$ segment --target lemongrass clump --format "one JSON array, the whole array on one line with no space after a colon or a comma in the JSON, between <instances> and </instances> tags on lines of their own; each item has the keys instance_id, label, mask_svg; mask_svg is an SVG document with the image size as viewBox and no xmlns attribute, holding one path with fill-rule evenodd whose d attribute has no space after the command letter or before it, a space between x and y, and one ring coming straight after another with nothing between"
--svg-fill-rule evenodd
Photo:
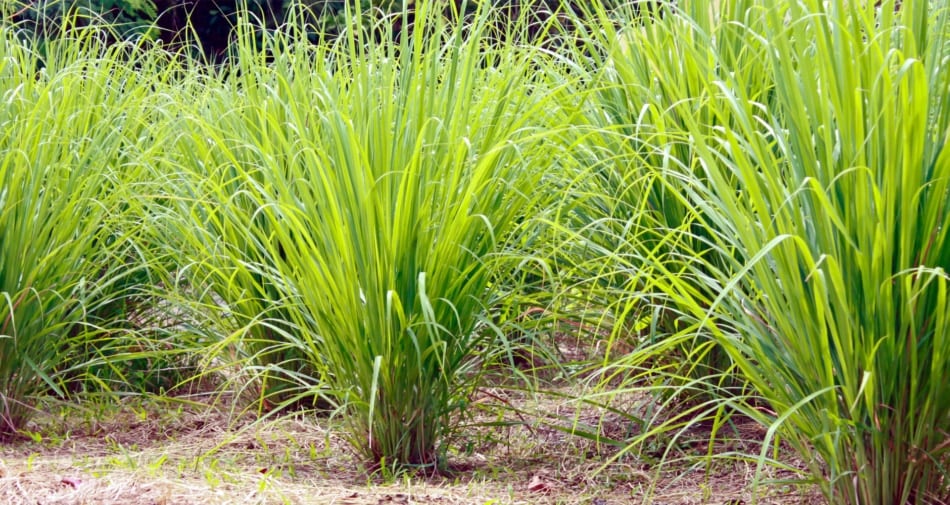
<instances>
[{"instance_id":1,"label":"lemongrass clump","mask_svg":"<svg viewBox=\"0 0 950 505\"><path fill-rule=\"evenodd\" d=\"M103 341L121 337L120 327L128 329L126 311L118 309L144 266L130 260L142 221L126 202L126 186L134 184L144 161L137 157L148 141L146 127L154 81L138 73L136 66L147 66L152 57L145 48L129 45L105 46L94 30L75 30L62 39L44 43L42 55L36 51L37 42L22 39L8 27L0 28L0 78L5 94L0 112L5 129L0 142L0 313L0 439L15 435L36 412L36 399L49 391L61 396L70 392L65 382L83 376L91 362L105 362L97 350Z\"/></svg>"},{"instance_id":2,"label":"lemongrass clump","mask_svg":"<svg viewBox=\"0 0 950 505\"><path fill-rule=\"evenodd\" d=\"M545 102L527 52L512 46L488 46L479 38L487 19L486 10L470 20L448 22L432 3L417 6L413 28L395 29L386 18L369 33L356 28L331 44L313 46L274 36L269 59L254 51L250 42L238 49L238 71L222 78L216 89L196 99L197 107L182 120L183 134L173 145L183 173L176 230L192 284L208 286L236 322L231 342L260 370L281 376L301 394L323 394L343 405L349 441L371 465L435 467L453 428L453 415L464 407L478 376L472 367L488 333L477 328L501 294L492 290L505 240L545 193L540 185L553 151L542 149Z\"/></svg>"},{"instance_id":3,"label":"lemongrass clump","mask_svg":"<svg viewBox=\"0 0 950 505\"><path fill-rule=\"evenodd\" d=\"M944 148L948 126L945 99L950 76L946 66L947 9L930 1L876 6L871 3L806 1L802 2L748 2L744 11L699 14L695 26L718 27L716 43L697 62L688 54L682 65L706 63L719 71L697 84L691 95L715 101L715 106L683 114L680 139L688 145L676 161L695 175L678 176L671 184L694 209L687 215L707 238L683 275L665 276L663 293L676 293L676 307L702 325L684 331L712 333L770 409L743 409L769 425L799 451L813 480L833 503L939 503L949 499L946 475L949 393L944 378L950 344L946 337L948 244L945 229L950 168ZM648 31L633 45L629 58L662 50L667 40ZM762 63L725 72L744 51L755 51ZM676 83L675 67L659 63L654 82ZM723 46L722 30L736 34L732 44ZM661 151L664 143L648 140L644 142ZM693 295L711 289L714 297ZM673 103L666 113L682 109Z\"/></svg>"}]
</instances>

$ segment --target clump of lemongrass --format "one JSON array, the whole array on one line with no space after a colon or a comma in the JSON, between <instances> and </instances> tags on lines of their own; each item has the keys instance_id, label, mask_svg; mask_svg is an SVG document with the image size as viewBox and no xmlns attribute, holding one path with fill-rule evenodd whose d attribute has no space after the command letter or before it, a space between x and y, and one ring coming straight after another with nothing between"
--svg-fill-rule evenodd
<instances>
[{"instance_id":1,"label":"clump of lemongrass","mask_svg":"<svg viewBox=\"0 0 950 505\"><path fill-rule=\"evenodd\" d=\"M833 503L941 503L950 498L947 475L950 393L944 377L950 350L946 314L950 243L946 239L950 169L945 147L948 124L947 9L934 2L873 5L871 2L744 2L746 9L721 17L710 11L694 11L697 26L712 27L727 18L733 41L702 54L700 61L725 70L745 51L756 51L768 72L725 71L697 84L694 94L714 100L714 107L682 115L682 139L690 148L674 160L695 175L675 178L671 184L695 210L688 216L707 238L684 274L658 277L662 292L676 295L677 308L700 326L686 328L680 335L704 331L714 336L767 407L735 407L769 425L769 433L791 443L805 463L810 478ZM638 39L630 57L666 48L665 40L650 33ZM658 82L674 81L678 65L657 65ZM664 150L663 138L645 141L655 149ZM771 457L767 442L758 458L761 464ZM681 65L699 64L688 53ZM714 298L694 295L713 288Z\"/></svg>"},{"instance_id":2,"label":"clump of lemongrass","mask_svg":"<svg viewBox=\"0 0 950 505\"><path fill-rule=\"evenodd\" d=\"M10 27L0 27L0 78L6 91L0 113L6 131L0 141L0 341L0 437L13 436L35 414L34 400L44 393L68 394L67 381L83 377L92 362L106 362L99 350L108 339L131 336L119 328L130 328L126 311L118 309L136 282L137 275L144 267L133 259L134 237L142 223L126 203L126 185L134 182L142 165L136 155L147 141L148 106L155 84L136 70L151 58L147 50L130 44L106 46L95 29L71 31L67 37L45 42L41 61L33 41L21 39Z\"/></svg>"},{"instance_id":3,"label":"clump of lemongrass","mask_svg":"<svg viewBox=\"0 0 950 505\"><path fill-rule=\"evenodd\" d=\"M349 441L372 466L435 468L452 428L453 413L464 407L479 375L470 367L492 332L478 331L498 293L491 292L502 245L521 219L545 193L538 188L552 152L540 148L544 94L535 91L529 56L513 47L483 45L479 38L488 13L484 11L466 24L445 22L433 5L419 4L412 31L375 28L372 36L355 29L332 44L310 46L273 34L266 57L246 42L238 53L238 71L221 77L220 86L201 97L197 109L182 122L183 135L173 144L183 174L178 231L191 283L216 294L234 321L231 343L260 370L294 384L300 394L324 393L343 405Z\"/></svg>"},{"instance_id":4,"label":"clump of lemongrass","mask_svg":"<svg viewBox=\"0 0 950 505\"><path fill-rule=\"evenodd\" d=\"M726 20L741 17L743 2L731 2L719 13L704 3L640 3L608 10L603 3L593 2L573 23L581 35L566 72L576 79L574 96L582 97L571 120L574 125L573 156L583 175L573 177L561 214L565 219L556 225L565 247L555 253L571 278L569 296L583 298L583 305L603 308L583 315L589 325L609 334L606 360L594 365L599 370L623 355L613 349L648 348L654 350L628 356L636 362L650 354L653 367L669 367L667 379L693 384L688 395L703 401L702 383L711 385L707 400L729 391L740 394L743 379L732 371L732 361L708 331L683 334L685 328L698 326L695 316L677 306L682 301L710 304L721 289L702 265L717 267L741 252L716 248L712 239L721 232L699 222L695 207L676 181L703 177L697 167L688 163L697 147L690 141L690 126L698 120L708 128L730 128L730 119L716 116L724 101L708 91L708 83L732 72L743 72L754 82L768 74L757 45L744 44L741 52L732 48L743 33ZM685 290L672 291L656 278L683 277ZM751 85L749 93L757 97L767 97L769 88Z\"/></svg>"}]
</instances>

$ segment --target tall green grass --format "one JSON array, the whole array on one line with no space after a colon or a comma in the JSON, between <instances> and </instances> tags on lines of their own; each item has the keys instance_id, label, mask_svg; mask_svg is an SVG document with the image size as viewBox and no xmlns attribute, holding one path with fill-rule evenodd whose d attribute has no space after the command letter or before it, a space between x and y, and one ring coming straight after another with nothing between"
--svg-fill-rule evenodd
<instances>
[{"instance_id":1,"label":"tall green grass","mask_svg":"<svg viewBox=\"0 0 950 505\"><path fill-rule=\"evenodd\" d=\"M722 12L691 8L629 38L615 60L653 70L625 80L623 90L673 89L681 97L656 110L644 99L643 114L626 124L655 131L675 118L675 134L637 137L656 158L645 165L660 168L670 192L679 196L689 239L703 237L682 275L663 272L667 262L651 259L647 264L661 274L655 285L672 300L677 311L700 324L678 332L680 337L704 333L713 336L768 408L740 408L770 426L770 434L792 443L812 479L833 503L944 503L950 498L947 476L950 390L947 386L947 268L950 261L946 232L950 170L944 148L948 132L947 6L939 2L905 2L896 14L891 1L876 9L872 3L803 1L799 2L744 2L742 11L727 2ZM707 75L682 82L692 64L708 68ZM680 50L698 40L705 41L701 52ZM760 461L771 455L765 443Z\"/></svg>"},{"instance_id":2,"label":"tall green grass","mask_svg":"<svg viewBox=\"0 0 950 505\"><path fill-rule=\"evenodd\" d=\"M950 165L944 148L948 132L947 8L935 2L905 3L896 20L885 5L883 15L835 2L826 10L819 4L792 7L791 18L804 20L786 28L775 11L770 14L777 101L775 127L784 126L789 132L773 142L766 134L748 135L749 145L726 166L749 180L749 200L733 207L759 219L760 227L740 230L741 243L751 251L767 253L763 260L750 265L749 277L762 295L746 300L748 338L729 340L732 349L769 367L743 362L745 372L794 429L789 435L814 469L826 465L824 491L837 503L941 503L950 499L947 476L950 393L945 379L948 367L947 274L950 260L946 230ZM776 151L786 179L753 176L756 167L769 158ZM789 86L792 81L817 83L814 87ZM755 118L747 105L742 116ZM726 136L735 151L741 145Z\"/></svg>"},{"instance_id":3,"label":"tall green grass","mask_svg":"<svg viewBox=\"0 0 950 505\"><path fill-rule=\"evenodd\" d=\"M135 247L133 239L141 225L124 203L125 187L142 170L136 155L146 141L147 106L152 80L139 76L133 60L136 49L126 45L105 48L93 32L75 31L69 38L47 44L41 66L32 43L6 27L0 29L0 89L4 90L0 113L3 132L0 138L0 438L12 437L36 413L36 398L50 392L64 397L69 391L66 382L84 375L90 362L105 362L99 343L130 338L127 312L120 308L145 265L130 261Z\"/></svg>"},{"instance_id":4,"label":"tall green grass","mask_svg":"<svg viewBox=\"0 0 950 505\"><path fill-rule=\"evenodd\" d=\"M757 461L771 461L777 437L794 446L809 477L833 503L938 503L950 501L947 283L948 133L947 8L940 2L891 3L741 0L713 9L701 1L666 7L652 19L635 18L633 10L592 8L585 17L548 25L566 44L529 44L529 15L501 34L486 6L463 21L447 20L437 3L418 3L413 29L358 12L335 40L311 44L296 27L267 32L242 29L230 67L215 68L127 45L104 48L93 34L50 43L42 61L10 31L2 31L0 180L0 437L10 437L28 421L37 395L69 393L66 380L104 365L118 374L94 380L110 389L128 378L110 359L159 356L140 351L129 295L174 321L149 343L170 353L193 349L238 387L252 391L260 412L322 397L340 410L352 446L371 467L435 468L443 462L450 439L492 353L511 351L502 327L521 312L510 305L548 309L551 318L573 317L610 344L633 343L630 355L596 363L601 399L630 388L666 393L663 410L688 397L688 409L651 418L626 412L642 429L636 443L712 418L717 428L735 411L757 419L771 429Z\"/></svg>"},{"instance_id":5,"label":"tall green grass","mask_svg":"<svg viewBox=\"0 0 950 505\"><path fill-rule=\"evenodd\" d=\"M715 398L729 391L739 395L744 381L734 370L732 360L690 310L682 310L680 303L710 305L722 287L712 275L723 265L743 256L742 250L717 248L716 237L725 232L702 221L693 202L680 189L681 182L705 177L691 161L697 153L691 130L697 124L708 131L732 127L730 119L717 115L726 102L709 84L736 72L749 77L748 94L756 99L768 100L770 92L763 44L748 40L740 25L761 26L762 16L742 10L749 2L725 2L723 12L713 12L707 2L684 2L679 8L667 3L649 10L633 5L608 9L595 1L575 22L581 43L569 55L568 75L575 77L576 114L569 119L575 133L573 156L583 168L565 199L564 243L574 246L561 252L575 282L574 292L582 292L588 303L604 310L584 317L608 334L606 359L594 366L602 371L609 362L632 366L646 357L652 370L665 369L668 394L676 384L693 384L682 396ZM652 348L625 358L613 349ZM663 279L672 277L684 281L672 290Z\"/></svg>"},{"instance_id":6,"label":"tall green grass","mask_svg":"<svg viewBox=\"0 0 950 505\"><path fill-rule=\"evenodd\" d=\"M173 228L191 286L199 292L213 293L232 322L229 342L260 371L273 371L300 393L326 396L343 407L349 442L370 465L436 468L459 412L478 383L479 355L494 333L489 311L502 294L497 288L509 264L505 249L509 236L544 198L544 167L555 164L551 150L543 149L545 97L532 71L530 51L486 45L479 37L488 16L484 10L469 24L447 23L429 4L419 4L413 30L375 29L375 37L358 30L325 45L309 45L273 35L269 61L245 43L236 71L219 78L183 117L181 135L171 144L182 178L168 178L179 197Z\"/></svg>"}]
</instances>

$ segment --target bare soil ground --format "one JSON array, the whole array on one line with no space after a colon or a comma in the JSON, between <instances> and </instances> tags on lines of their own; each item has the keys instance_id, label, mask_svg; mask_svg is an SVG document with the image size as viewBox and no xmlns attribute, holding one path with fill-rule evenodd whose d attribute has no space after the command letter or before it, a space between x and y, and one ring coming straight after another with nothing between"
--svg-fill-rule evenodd
<instances>
[{"instance_id":1,"label":"bare soil ground","mask_svg":"<svg viewBox=\"0 0 950 505\"><path fill-rule=\"evenodd\" d=\"M801 477L790 471L764 468L760 477L772 483L751 489L757 468L753 460L735 454L758 455L766 431L752 420L733 419L711 448L709 423L689 423L685 429L659 434L633 451L602 440L628 440L654 427L636 421L657 408L655 401L641 392L610 393L610 410L577 401L580 385L552 387L545 393L529 393L514 387L484 387L474 396L470 416L460 420L460 434L450 442L447 471L436 475L391 475L369 471L344 442L340 418L306 412L261 416L247 400L216 392L226 388L200 380L192 392L167 398L129 397L117 405L108 401L46 405L27 428L24 439L0 446L0 504L72 505L77 504L180 505L197 504L481 505L562 504L614 505L632 503L671 505L824 504L816 490L783 482ZM561 362L589 363L604 350L558 332L556 339ZM788 449L779 447L779 459L791 469L799 466ZM490 376L486 383L498 385L510 379L510 368ZM527 356L528 367L539 365L533 356Z\"/></svg>"},{"instance_id":2,"label":"bare soil ground","mask_svg":"<svg viewBox=\"0 0 950 505\"><path fill-rule=\"evenodd\" d=\"M364 505L455 504L581 504L604 505L629 503L745 505L754 502L749 485L756 471L755 463L726 458L712 465L698 464L687 453L704 454L708 449L708 432L701 424L681 434L675 445L683 455L662 466L657 464L662 449L616 458L619 448L567 433L563 428L570 418L614 438L632 430L628 417L588 409L578 411L570 400L556 395L531 395L505 390L485 390L479 399L480 411L453 446L448 473L438 476L369 474L346 446L333 418L299 414L257 422L244 421L221 408L221 398L199 397L169 401L130 399L124 405L87 410L74 406L52 406L31 425L33 437L0 447L0 504L268 504L272 503ZM758 504L822 503L813 490L787 485L769 485L758 490ZM714 451L739 450L755 453L765 432L752 422L736 421L737 436ZM768 476L780 479L783 475L767 469Z\"/></svg>"}]
</instances>

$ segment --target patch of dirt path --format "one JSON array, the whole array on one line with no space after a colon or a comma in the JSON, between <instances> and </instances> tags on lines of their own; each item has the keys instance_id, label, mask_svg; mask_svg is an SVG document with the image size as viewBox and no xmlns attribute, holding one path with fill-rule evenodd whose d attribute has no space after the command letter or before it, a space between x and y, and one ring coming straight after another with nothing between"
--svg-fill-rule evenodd
<instances>
[{"instance_id":1,"label":"patch of dirt path","mask_svg":"<svg viewBox=\"0 0 950 505\"><path fill-rule=\"evenodd\" d=\"M753 463L725 460L708 472L692 463L670 463L659 469L643 459L628 457L610 462L618 449L567 433L556 425L571 408L566 400L508 396L502 409L488 409L456 444L458 450L451 458L449 475L434 476L369 477L337 432L332 419L302 414L264 422L233 422L234 416L208 405L146 401L97 416L76 416L75 407L66 407L57 415L41 416L32 427L34 438L0 446L0 504L125 504L132 505L241 504L440 505L564 504L617 505L625 503L751 505L749 485L756 471ZM822 504L817 494L787 487L767 489L758 504ZM628 430L625 420L592 411L573 417L613 435ZM739 438L754 439L763 435L757 425L744 426ZM537 414L529 417L514 412L512 408ZM697 428L696 440L702 440L701 428Z\"/></svg>"}]
</instances>

